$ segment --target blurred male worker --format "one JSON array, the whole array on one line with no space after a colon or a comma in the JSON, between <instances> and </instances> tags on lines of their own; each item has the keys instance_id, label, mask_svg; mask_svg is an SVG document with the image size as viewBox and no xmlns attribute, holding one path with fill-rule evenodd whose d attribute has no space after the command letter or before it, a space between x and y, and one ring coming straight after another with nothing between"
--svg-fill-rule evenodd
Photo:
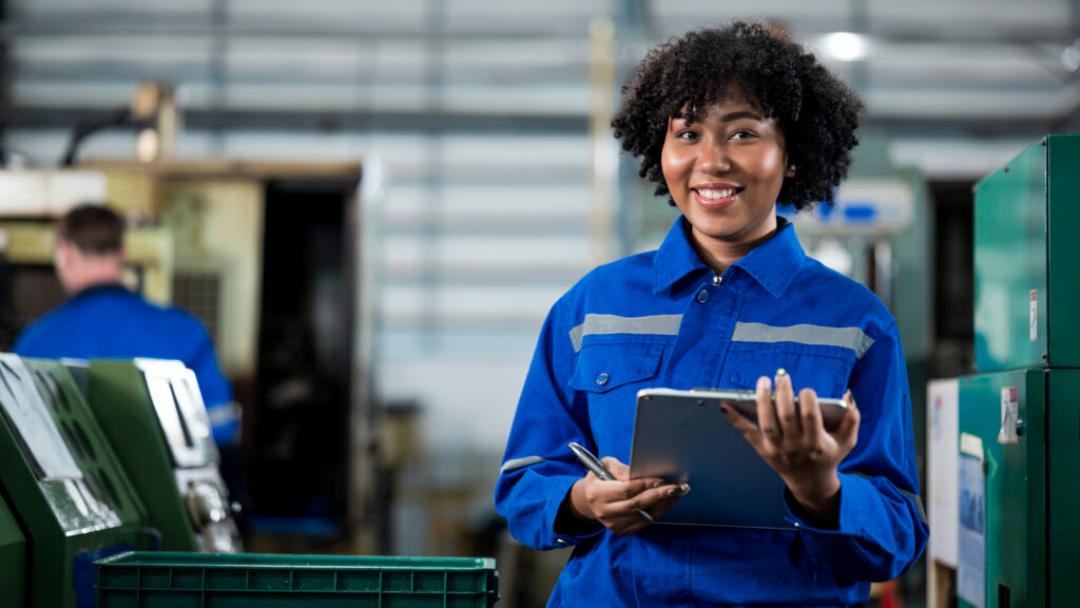
<instances>
[{"instance_id":1,"label":"blurred male worker","mask_svg":"<svg viewBox=\"0 0 1080 608\"><path fill-rule=\"evenodd\" d=\"M83 205L73 209L59 221L54 261L59 280L69 299L26 329L16 340L13 351L21 356L45 358L128 358L141 357L180 360L195 373L211 421L214 438L219 445L232 443L237 435L238 419L230 385L219 369L211 338L207 330L194 316L177 308L159 306L128 290L121 282L126 261L123 244L124 222L115 212L99 205Z\"/></svg>"}]
</instances>

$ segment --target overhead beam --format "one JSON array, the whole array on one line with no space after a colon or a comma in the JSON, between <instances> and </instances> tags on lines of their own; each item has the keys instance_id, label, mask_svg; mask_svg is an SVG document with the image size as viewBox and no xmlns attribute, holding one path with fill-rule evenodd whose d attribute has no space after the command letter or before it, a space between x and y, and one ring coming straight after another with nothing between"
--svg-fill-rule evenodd
<instances>
[{"instance_id":1,"label":"overhead beam","mask_svg":"<svg viewBox=\"0 0 1080 608\"><path fill-rule=\"evenodd\" d=\"M194 130L258 131L308 131L332 133L343 132L429 132L436 130L447 133L587 133L588 122L587 115L501 114L472 114L447 111L430 113L392 112L321 112L242 110L189 110L184 112L184 128ZM989 121L980 117L950 117L941 119L896 116L884 117L867 116L862 121L863 126L899 130L906 134L991 134L996 135L1045 133L1061 118L1026 116ZM112 111L75 107L21 107L11 112L9 125L10 129L67 129L82 121L106 117Z\"/></svg>"}]
</instances>

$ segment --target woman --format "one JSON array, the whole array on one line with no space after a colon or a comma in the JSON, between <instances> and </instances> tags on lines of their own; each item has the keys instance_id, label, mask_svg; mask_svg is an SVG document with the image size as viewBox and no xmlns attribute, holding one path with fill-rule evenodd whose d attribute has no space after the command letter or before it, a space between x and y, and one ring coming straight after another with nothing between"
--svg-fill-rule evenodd
<instances>
[{"instance_id":1,"label":"woman","mask_svg":"<svg viewBox=\"0 0 1080 608\"><path fill-rule=\"evenodd\" d=\"M867 600L870 581L892 578L916 562L928 533L919 501L907 379L896 323L884 305L865 288L804 255L790 224L775 214L778 200L802 210L830 198L849 167L861 102L800 47L758 25L735 23L729 27L691 32L650 52L625 90L625 101L612 125L624 148L640 159L640 172L682 212L659 249L597 267L555 303L544 325L518 407L496 491L496 505L516 539L537 549L576 546L550 598L549 606L852 605ZM726 415L781 478L792 531L651 525L638 509L657 517L686 490L655 479L629 480L627 468L637 390L651 386L756 388L759 427L731 411ZM565 445L575 440L603 456L616 481L603 481L583 470ZM837 431L825 432L815 400L817 396L848 396L851 406Z\"/></svg>"}]
</instances>

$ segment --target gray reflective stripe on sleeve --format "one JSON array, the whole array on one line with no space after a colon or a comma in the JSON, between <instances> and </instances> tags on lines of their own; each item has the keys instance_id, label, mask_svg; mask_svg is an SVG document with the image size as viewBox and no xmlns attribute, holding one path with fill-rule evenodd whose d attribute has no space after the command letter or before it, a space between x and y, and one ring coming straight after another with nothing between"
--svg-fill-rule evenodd
<instances>
[{"instance_id":1,"label":"gray reflective stripe on sleeve","mask_svg":"<svg viewBox=\"0 0 1080 608\"><path fill-rule=\"evenodd\" d=\"M928 518L921 498L919 495L898 487L896 489L909 499L915 504L917 512L922 523L928 523ZM861 473L855 472L850 473L864 479L871 480L872 476Z\"/></svg>"},{"instance_id":2,"label":"gray reflective stripe on sleeve","mask_svg":"<svg viewBox=\"0 0 1080 608\"><path fill-rule=\"evenodd\" d=\"M215 427L237 421L240 417L240 411L236 402L230 402L213 406L207 408L207 414L211 425Z\"/></svg>"},{"instance_id":3,"label":"gray reflective stripe on sleeve","mask_svg":"<svg viewBox=\"0 0 1080 608\"><path fill-rule=\"evenodd\" d=\"M584 322L570 330L569 335L575 352L580 351L584 337L588 335L617 334L653 335L678 335L679 328L682 318L681 314L654 315L634 317L629 317L607 314L586 314Z\"/></svg>"},{"instance_id":4,"label":"gray reflective stripe on sleeve","mask_svg":"<svg viewBox=\"0 0 1080 608\"><path fill-rule=\"evenodd\" d=\"M500 469L500 474L502 474L521 468L546 461L544 458L537 456L528 456L519 458L511 459L505 462Z\"/></svg>"},{"instance_id":5,"label":"gray reflective stripe on sleeve","mask_svg":"<svg viewBox=\"0 0 1080 608\"><path fill-rule=\"evenodd\" d=\"M766 343L789 342L811 345L834 346L853 350L857 357L861 357L875 342L858 327L834 327L806 324L800 324L788 326L775 326L758 323L737 322L732 341L739 342L762 342Z\"/></svg>"},{"instance_id":6,"label":"gray reflective stripe on sleeve","mask_svg":"<svg viewBox=\"0 0 1080 608\"><path fill-rule=\"evenodd\" d=\"M926 513L920 496L914 493L898 488L897 489L915 503L918 514L922 523L928 523L928 518Z\"/></svg>"}]
</instances>

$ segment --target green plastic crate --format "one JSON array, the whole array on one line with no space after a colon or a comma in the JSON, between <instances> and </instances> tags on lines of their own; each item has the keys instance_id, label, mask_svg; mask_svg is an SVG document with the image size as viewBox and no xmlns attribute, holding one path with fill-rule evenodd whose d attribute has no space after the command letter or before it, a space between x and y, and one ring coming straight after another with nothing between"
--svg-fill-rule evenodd
<instances>
[{"instance_id":1,"label":"green plastic crate","mask_svg":"<svg viewBox=\"0 0 1080 608\"><path fill-rule=\"evenodd\" d=\"M464 608L493 606L499 598L498 577L493 558L439 558L246 554L209 554L178 552L129 552L98 561L98 608L289 608L297 607L338 608Z\"/></svg>"}]
</instances>

